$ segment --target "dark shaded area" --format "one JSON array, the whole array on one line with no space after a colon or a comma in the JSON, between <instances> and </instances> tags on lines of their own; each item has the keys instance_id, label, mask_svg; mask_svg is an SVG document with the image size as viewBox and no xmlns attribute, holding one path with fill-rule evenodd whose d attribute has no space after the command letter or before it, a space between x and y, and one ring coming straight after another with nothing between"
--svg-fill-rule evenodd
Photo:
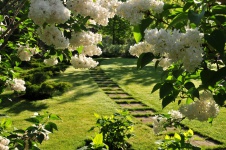
<instances>
[{"instance_id":1,"label":"dark shaded area","mask_svg":"<svg viewBox=\"0 0 226 150\"><path fill-rule=\"evenodd\" d=\"M7 113L11 113L18 114L22 112L27 110L28 111L36 112L37 110L37 112L43 110L41 109L45 109L49 107L45 104L37 104L34 102L27 101L23 99L21 99L17 97L14 96L10 99L4 97L8 96L6 95L5 94L2 102L0 105L0 109L7 108L9 109L5 112Z\"/></svg>"}]
</instances>

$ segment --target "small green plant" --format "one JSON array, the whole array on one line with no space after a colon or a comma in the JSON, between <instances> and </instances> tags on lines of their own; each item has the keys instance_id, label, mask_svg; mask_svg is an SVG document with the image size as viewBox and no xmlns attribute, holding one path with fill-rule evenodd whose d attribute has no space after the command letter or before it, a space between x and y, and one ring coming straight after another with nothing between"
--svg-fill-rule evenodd
<instances>
[{"instance_id":1,"label":"small green plant","mask_svg":"<svg viewBox=\"0 0 226 150\"><path fill-rule=\"evenodd\" d=\"M103 142L103 134L101 133L97 134L96 135L92 141L88 146L84 146L78 149L79 150L107 150L109 149L107 145Z\"/></svg>"},{"instance_id":2,"label":"small green plant","mask_svg":"<svg viewBox=\"0 0 226 150\"><path fill-rule=\"evenodd\" d=\"M194 134L192 130L190 129L186 132L180 132L179 134L177 133L173 134L175 135L173 136L166 135L164 140L157 141L156 143L159 144L159 148L157 149L162 150L166 150L164 149L171 150L185 150L190 149L195 150L199 150L202 148L196 147L190 144L190 140Z\"/></svg>"},{"instance_id":3,"label":"small green plant","mask_svg":"<svg viewBox=\"0 0 226 150\"><path fill-rule=\"evenodd\" d=\"M94 115L98 118L97 119L96 126L90 129L93 130L94 128L98 128L99 129L99 133L103 135L103 141L107 146L108 144L109 149L112 150L127 149L128 147L126 140L133 136L132 132L134 123L133 123L128 111L118 111L118 112L109 117L105 116L101 116L97 114Z\"/></svg>"}]
</instances>

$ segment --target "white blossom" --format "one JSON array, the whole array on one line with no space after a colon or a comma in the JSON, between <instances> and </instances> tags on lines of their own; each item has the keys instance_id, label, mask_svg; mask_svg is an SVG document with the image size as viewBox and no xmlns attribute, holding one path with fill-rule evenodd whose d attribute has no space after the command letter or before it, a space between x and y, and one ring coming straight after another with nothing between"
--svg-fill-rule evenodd
<instances>
[{"instance_id":1,"label":"white blossom","mask_svg":"<svg viewBox=\"0 0 226 150\"><path fill-rule=\"evenodd\" d=\"M36 49L34 48L30 48L27 46L19 46L17 53L19 58L20 58L21 61L30 61L32 55L33 56L35 53L36 55Z\"/></svg>"},{"instance_id":2,"label":"white blossom","mask_svg":"<svg viewBox=\"0 0 226 150\"><path fill-rule=\"evenodd\" d=\"M205 92L200 95L200 100L198 100L188 105L184 105L180 107L179 111L186 117L189 119L196 119L200 121L207 121L209 117L210 118L214 118L218 115L219 111L219 107L215 102L211 93L209 92Z\"/></svg>"},{"instance_id":3,"label":"white blossom","mask_svg":"<svg viewBox=\"0 0 226 150\"><path fill-rule=\"evenodd\" d=\"M47 26L43 29L39 28L38 30L38 34L39 34L41 40L46 43L46 44L51 46L52 44L55 48L59 49L63 49L68 48L69 44L69 39L67 39L59 29L53 25L49 25L51 26Z\"/></svg>"},{"instance_id":4,"label":"white blossom","mask_svg":"<svg viewBox=\"0 0 226 150\"><path fill-rule=\"evenodd\" d=\"M159 134L159 132L163 131L165 129L165 125L167 122L167 118L160 116L154 116L153 119L153 130L155 134Z\"/></svg>"},{"instance_id":5,"label":"white blossom","mask_svg":"<svg viewBox=\"0 0 226 150\"><path fill-rule=\"evenodd\" d=\"M49 66L53 66L57 64L58 64L58 62L57 58L48 58L50 59L46 59L45 58L44 63Z\"/></svg>"},{"instance_id":6,"label":"white blossom","mask_svg":"<svg viewBox=\"0 0 226 150\"><path fill-rule=\"evenodd\" d=\"M67 7L75 14L73 15L77 15L79 14L86 17L87 16L89 16L98 24L105 26L107 25L109 20L108 19L113 17L114 9L112 10L109 9L108 5L104 5L106 4L99 3L99 1L95 2L92 0L71 0L67 1ZM115 7L114 5L113 7ZM106 7L103 7L104 6Z\"/></svg>"},{"instance_id":7,"label":"white blossom","mask_svg":"<svg viewBox=\"0 0 226 150\"><path fill-rule=\"evenodd\" d=\"M143 13L146 11L151 10L155 13L161 13L163 11L163 7L164 3L162 1L150 0L129 0L125 2L119 4L117 10L117 14L122 17L130 21L131 24L139 24L141 20L142 20L144 15Z\"/></svg>"},{"instance_id":8,"label":"white blossom","mask_svg":"<svg viewBox=\"0 0 226 150\"><path fill-rule=\"evenodd\" d=\"M85 56L81 54L79 55L80 56L76 55L72 57L70 63L71 61L71 63L75 69L82 68L93 68L97 66L98 64L99 63L95 61L90 57L85 57Z\"/></svg>"},{"instance_id":9,"label":"white blossom","mask_svg":"<svg viewBox=\"0 0 226 150\"><path fill-rule=\"evenodd\" d=\"M26 89L25 85L24 87L25 81L24 80L15 78L12 80L7 81L7 83L10 87L12 90L20 92L18 91L25 91Z\"/></svg>"},{"instance_id":10,"label":"white blossom","mask_svg":"<svg viewBox=\"0 0 226 150\"><path fill-rule=\"evenodd\" d=\"M180 111L174 110L172 110L167 113L170 114L172 119L175 120L181 120L183 117L182 113Z\"/></svg>"},{"instance_id":11,"label":"white blossom","mask_svg":"<svg viewBox=\"0 0 226 150\"><path fill-rule=\"evenodd\" d=\"M44 23L55 24L65 23L70 17L70 10L66 8L63 4L61 0L31 0L31 2L28 15L35 23L36 24L42 26Z\"/></svg>"},{"instance_id":12,"label":"white blossom","mask_svg":"<svg viewBox=\"0 0 226 150\"><path fill-rule=\"evenodd\" d=\"M88 31L88 32L83 31L81 32L74 32L73 31L72 36L70 40L70 47L75 48L80 47L78 46L83 46L94 45L102 41L102 35L100 34L95 34L92 32Z\"/></svg>"}]
</instances>

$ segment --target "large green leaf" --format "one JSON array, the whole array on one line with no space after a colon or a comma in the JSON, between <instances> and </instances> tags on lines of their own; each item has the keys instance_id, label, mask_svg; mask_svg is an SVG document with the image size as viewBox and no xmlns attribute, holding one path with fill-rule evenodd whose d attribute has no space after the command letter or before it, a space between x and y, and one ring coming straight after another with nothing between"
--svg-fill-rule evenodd
<instances>
[{"instance_id":1,"label":"large green leaf","mask_svg":"<svg viewBox=\"0 0 226 150\"><path fill-rule=\"evenodd\" d=\"M181 13L180 13L175 17L174 18L170 24L169 24L168 28L171 28L172 27L178 23L182 22L183 21L188 20L188 13L187 12L183 12Z\"/></svg>"},{"instance_id":2,"label":"large green leaf","mask_svg":"<svg viewBox=\"0 0 226 150\"><path fill-rule=\"evenodd\" d=\"M192 89L190 88L195 88L195 85L191 82L186 82L184 86L187 90Z\"/></svg>"},{"instance_id":3,"label":"large green leaf","mask_svg":"<svg viewBox=\"0 0 226 150\"><path fill-rule=\"evenodd\" d=\"M225 41L226 41L224 34L224 32L220 30L214 30L210 35L206 35L205 38L209 44L213 47L222 55L224 54Z\"/></svg>"},{"instance_id":4,"label":"large green leaf","mask_svg":"<svg viewBox=\"0 0 226 150\"><path fill-rule=\"evenodd\" d=\"M136 42L137 43L139 43L141 41L142 37L142 36L139 25L138 26L134 26L133 29L133 35Z\"/></svg>"},{"instance_id":5,"label":"large green leaf","mask_svg":"<svg viewBox=\"0 0 226 150\"><path fill-rule=\"evenodd\" d=\"M160 97L161 99L171 94L174 89L173 84L171 83L164 83L160 88Z\"/></svg>"},{"instance_id":6,"label":"large green leaf","mask_svg":"<svg viewBox=\"0 0 226 150\"><path fill-rule=\"evenodd\" d=\"M153 53L149 52L150 53L144 53L139 56L137 63L137 69L141 69L142 68L152 61L154 58L154 57Z\"/></svg>"},{"instance_id":7,"label":"large green leaf","mask_svg":"<svg viewBox=\"0 0 226 150\"><path fill-rule=\"evenodd\" d=\"M161 83L159 83L155 84L155 86L153 88L151 93L152 93L158 90L158 88L159 90L162 85Z\"/></svg>"},{"instance_id":8,"label":"large green leaf","mask_svg":"<svg viewBox=\"0 0 226 150\"><path fill-rule=\"evenodd\" d=\"M163 98L162 103L162 108L164 108L169 104L174 101L175 101L175 100L174 96L170 95L171 96L167 96Z\"/></svg>"},{"instance_id":9,"label":"large green leaf","mask_svg":"<svg viewBox=\"0 0 226 150\"><path fill-rule=\"evenodd\" d=\"M223 106L226 100L226 94L224 94L218 93L218 94L213 96L213 97L215 101L218 105Z\"/></svg>"},{"instance_id":10,"label":"large green leaf","mask_svg":"<svg viewBox=\"0 0 226 150\"><path fill-rule=\"evenodd\" d=\"M200 24L201 20L204 16L206 7L204 6L200 14L199 14L192 10L189 10L188 15L189 20L193 23L194 23L198 26Z\"/></svg>"},{"instance_id":11,"label":"large green leaf","mask_svg":"<svg viewBox=\"0 0 226 150\"><path fill-rule=\"evenodd\" d=\"M144 32L147 27L152 23L153 19L149 18L145 18L147 19L143 19L139 25L133 26L133 34L134 38L137 43L141 41L144 37Z\"/></svg>"}]
</instances>

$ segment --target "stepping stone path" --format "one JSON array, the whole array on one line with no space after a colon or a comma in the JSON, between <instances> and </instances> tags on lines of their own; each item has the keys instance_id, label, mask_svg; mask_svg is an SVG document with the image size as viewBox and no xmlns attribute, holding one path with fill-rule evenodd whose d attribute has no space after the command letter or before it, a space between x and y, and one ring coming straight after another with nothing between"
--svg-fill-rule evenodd
<instances>
[{"instance_id":1,"label":"stepping stone path","mask_svg":"<svg viewBox=\"0 0 226 150\"><path fill-rule=\"evenodd\" d=\"M144 124L152 128L153 119L153 115L154 117L156 111L145 104L137 100L127 93L121 88L105 74L103 70L100 69L100 67L98 67L94 69L89 70L92 78L105 93L106 94L119 105L123 108L121 109L127 109L134 118L135 118ZM195 140L191 140L191 144L195 146L217 146L222 144L222 143L213 139L209 137L204 136L196 132L195 131L194 136L193 136ZM184 126L182 126L183 128L187 130L189 128ZM169 131L174 129L170 128L166 130ZM225 150L226 148L222 148L222 150Z\"/></svg>"}]
</instances>

